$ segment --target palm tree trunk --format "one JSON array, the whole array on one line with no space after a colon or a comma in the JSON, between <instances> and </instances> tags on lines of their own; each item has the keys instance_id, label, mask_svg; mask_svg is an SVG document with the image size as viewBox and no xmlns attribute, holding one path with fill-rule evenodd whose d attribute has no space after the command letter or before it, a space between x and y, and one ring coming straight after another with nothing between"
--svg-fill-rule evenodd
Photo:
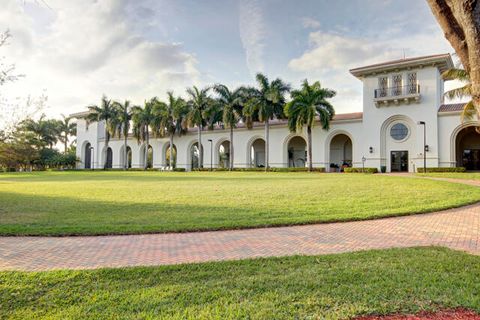
<instances>
[{"instance_id":1,"label":"palm tree trunk","mask_svg":"<svg viewBox=\"0 0 480 320\"><path fill-rule=\"evenodd\" d=\"M106 126L105 131L105 155L101 155L105 157L104 162L104 169L105 171L107 167L108 157L107 158L108 151L108 147L109 141L108 130ZM104 125L107 126L107 124Z\"/></svg>"},{"instance_id":2,"label":"palm tree trunk","mask_svg":"<svg viewBox=\"0 0 480 320\"><path fill-rule=\"evenodd\" d=\"M64 153L67 154L68 146L68 135L69 134L65 133L64 140Z\"/></svg>"},{"instance_id":3,"label":"palm tree trunk","mask_svg":"<svg viewBox=\"0 0 480 320\"><path fill-rule=\"evenodd\" d=\"M201 140L202 129L202 125L200 124L198 127L198 141L199 157L198 164L199 168L203 168L203 150Z\"/></svg>"},{"instance_id":4,"label":"palm tree trunk","mask_svg":"<svg viewBox=\"0 0 480 320\"><path fill-rule=\"evenodd\" d=\"M308 166L308 170L309 172L313 171L312 154L312 130L311 126L308 126L307 129L307 150Z\"/></svg>"},{"instance_id":5,"label":"palm tree trunk","mask_svg":"<svg viewBox=\"0 0 480 320\"><path fill-rule=\"evenodd\" d=\"M123 132L125 133L124 136L124 170L127 170L128 168L128 152L127 147L128 131L127 133Z\"/></svg>"},{"instance_id":6,"label":"palm tree trunk","mask_svg":"<svg viewBox=\"0 0 480 320\"><path fill-rule=\"evenodd\" d=\"M232 125L230 128L230 144L229 165L230 171L232 171L234 166L234 154L233 137L233 132L234 130Z\"/></svg>"},{"instance_id":7,"label":"palm tree trunk","mask_svg":"<svg viewBox=\"0 0 480 320\"><path fill-rule=\"evenodd\" d=\"M148 128L147 126L146 137L146 141L144 157L144 170L147 170L148 164L148 157L149 139L149 135Z\"/></svg>"},{"instance_id":8,"label":"palm tree trunk","mask_svg":"<svg viewBox=\"0 0 480 320\"><path fill-rule=\"evenodd\" d=\"M269 121L268 117L265 121L265 171L266 173L269 169Z\"/></svg>"},{"instance_id":9,"label":"palm tree trunk","mask_svg":"<svg viewBox=\"0 0 480 320\"><path fill-rule=\"evenodd\" d=\"M170 153L169 160L169 164L170 170L173 169L173 144L174 134L170 134L170 145L169 150L170 148L169 153Z\"/></svg>"}]
</instances>

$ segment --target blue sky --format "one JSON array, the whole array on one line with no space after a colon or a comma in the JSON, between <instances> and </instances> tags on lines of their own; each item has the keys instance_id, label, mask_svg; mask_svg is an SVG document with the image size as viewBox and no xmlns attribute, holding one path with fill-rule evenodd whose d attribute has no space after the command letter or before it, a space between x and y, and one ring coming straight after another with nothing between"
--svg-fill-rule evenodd
<instances>
[{"instance_id":1,"label":"blue sky","mask_svg":"<svg viewBox=\"0 0 480 320\"><path fill-rule=\"evenodd\" d=\"M351 68L398 58L454 51L444 38L425 1L417 0L339 0L335 1L309 0L196 0L131 0L46 0L48 7L38 1L2 0L6 4L0 13L0 29L10 29L13 36L8 47L0 49L7 60L15 63L19 72L25 74L25 78L3 89L2 96L22 103L26 97L48 96L45 110L49 115L66 114L84 110L87 105L97 102L103 93L114 99L130 99L137 103L153 96L163 97L168 89L182 95L186 86L197 85L201 86L221 82L231 86L253 83L254 74L260 70L272 78L279 77L297 87L302 79L318 80L339 93L333 101L338 113L361 111L361 83L347 72Z\"/></svg>"}]
</instances>

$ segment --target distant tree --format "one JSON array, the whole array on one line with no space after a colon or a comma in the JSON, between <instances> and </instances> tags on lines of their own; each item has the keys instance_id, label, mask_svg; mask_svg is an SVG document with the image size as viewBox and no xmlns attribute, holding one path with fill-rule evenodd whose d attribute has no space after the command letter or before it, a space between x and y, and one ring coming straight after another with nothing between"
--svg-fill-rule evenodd
<instances>
[{"instance_id":1,"label":"distant tree","mask_svg":"<svg viewBox=\"0 0 480 320\"><path fill-rule=\"evenodd\" d=\"M159 127L160 118L157 110L158 102L158 98L153 98L145 102L144 107L136 106L132 107L133 133L139 143L143 143L145 145L144 160L144 170L146 170L148 166L148 154L150 134L150 127Z\"/></svg>"},{"instance_id":2,"label":"distant tree","mask_svg":"<svg viewBox=\"0 0 480 320\"><path fill-rule=\"evenodd\" d=\"M290 86L278 78L270 82L268 78L264 74L258 73L256 77L258 88L252 89L251 88L247 91L250 96L249 100L245 106L244 112L248 117L252 117L257 111L259 120L265 124L265 171L268 171L269 167L269 122L275 118L284 118L284 113L283 113L286 100L285 96L290 90Z\"/></svg>"},{"instance_id":3,"label":"distant tree","mask_svg":"<svg viewBox=\"0 0 480 320\"><path fill-rule=\"evenodd\" d=\"M326 100L335 96L335 91L321 87L320 83L318 81L310 85L305 79L300 90L293 90L291 93L292 101L286 104L285 109L285 113L288 118L288 126L291 132L301 131L305 125L307 128L307 147L308 167L309 171L313 171L312 154L312 129L317 119L319 120L321 125L324 130L328 130L332 119L335 113L333 106Z\"/></svg>"},{"instance_id":4,"label":"distant tree","mask_svg":"<svg viewBox=\"0 0 480 320\"><path fill-rule=\"evenodd\" d=\"M87 118L88 121L101 122L103 121L105 126L104 132L105 136L105 152L107 151L111 134L116 131L115 125L115 121L112 120L116 118L116 111L114 107L113 102L104 95L101 100L101 104L99 106L95 105L87 106L90 112ZM106 156L104 156L104 169L106 169L108 160Z\"/></svg>"},{"instance_id":5,"label":"distant tree","mask_svg":"<svg viewBox=\"0 0 480 320\"><path fill-rule=\"evenodd\" d=\"M174 96L173 92L167 92L167 103L158 102L157 113L159 115L160 123L158 127L160 136L169 136L169 150L168 159L170 168L173 168L174 164L173 148L174 144L174 138L175 134L181 135L185 132L185 128L183 127L183 123L188 112L188 107L186 101L179 97Z\"/></svg>"},{"instance_id":6,"label":"distant tree","mask_svg":"<svg viewBox=\"0 0 480 320\"><path fill-rule=\"evenodd\" d=\"M243 98L242 93L244 89L243 87L238 88L232 91L230 91L228 87L219 83L218 85L214 86L214 90L218 96L218 101L222 109L222 121L225 126L230 129L230 144L229 165L229 169L232 170L234 166L234 145L233 141L234 131L242 117L243 102L244 102Z\"/></svg>"},{"instance_id":7,"label":"distant tree","mask_svg":"<svg viewBox=\"0 0 480 320\"><path fill-rule=\"evenodd\" d=\"M21 122L19 128L16 130L21 130L28 131L34 134L37 140L36 144L40 146L42 145L49 146L50 149L53 149L53 147L59 140L60 135L61 137L60 121L55 119L47 119L44 114L36 121L30 118L27 119Z\"/></svg>"},{"instance_id":8,"label":"distant tree","mask_svg":"<svg viewBox=\"0 0 480 320\"><path fill-rule=\"evenodd\" d=\"M113 120L113 126L115 127L114 136L117 135L120 139L123 135L124 141L124 170L128 170L128 154L127 145L128 135L130 128L130 122L132 118L132 108L130 100L125 100L123 104L119 102L115 102L113 103L115 111L115 116Z\"/></svg>"},{"instance_id":9,"label":"distant tree","mask_svg":"<svg viewBox=\"0 0 480 320\"><path fill-rule=\"evenodd\" d=\"M61 117L63 118L57 122L59 127L57 131L60 133L58 140L64 144L64 152L66 155L68 151L68 147L69 137L77 135L76 134L76 123L70 121L73 119L62 114Z\"/></svg>"},{"instance_id":10,"label":"distant tree","mask_svg":"<svg viewBox=\"0 0 480 320\"><path fill-rule=\"evenodd\" d=\"M186 117L186 122L187 126L192 127L196 126L198 135L199 161L199 167L202 168L203 166L203 150L201 138L203 127L205 123L205 112L214 101L209 95L210 87L200 89L195 86L186 89L187 95L189 98L188 102L189 110Z\"/></svg>"},{"instance_id":11,"label":"distant tree","mask_svg":"<svg viewBox=\"0 0 480 320\"><path fill-rule=\"evenodd\" d=\"M446 38L450 43L454 49L462 64L466 73L469 77L471 84L470 92L472 99L470 110L474 108L476 109L475 113L480 114L480 1L472 0L427 0L434 16L444 32Z\"/></svg>"}]
</instances>

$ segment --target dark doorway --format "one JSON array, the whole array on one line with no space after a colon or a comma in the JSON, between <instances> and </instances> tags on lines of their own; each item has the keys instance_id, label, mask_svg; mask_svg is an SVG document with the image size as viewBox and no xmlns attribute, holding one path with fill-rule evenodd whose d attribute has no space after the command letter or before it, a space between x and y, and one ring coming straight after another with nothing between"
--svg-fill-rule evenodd
<instances>
[{"instance_id":1,"label":"dark doorway","mask_svg":"<svg viewBox=\"0 0 480 320\"><path fill-rule=\"evenodd\" d=\"M408 151L391 151L391 171L394 172L408 172Z\"/></svg>"},{"instance_id":2,"label":"dark doorway","mask_svg":"<svg viewBox=\"0 0 480 320\"><path fill-rule=\"evenodd\" d=\"M109 147L107 150L107 154L106 169L111 169L113 166L113 153L111 148Z\"/></svg>"},{"instance_id":3,"label":"dark doorway","mask_svg":"<svg viewBox=\"0 0 480 320\"><path fill-rule=\"evenodd\" d=\"M479 171L480 169L480 149L464 149L463 152L462 163L463 161L462 166L466 168L466 170L470 170Z\"/></svg>"},{"instance_id":4,"label":"dark doorway","mask_svg":"<svg viewBox=\"0 0 480 320\"><path fill-rule=\"evenodd\" d=\"M87 143L85 147L85 151L84 168L87 169L91 169L92 152L91 148L91 144L89 143Z\"/></svg>"}]
</instances>

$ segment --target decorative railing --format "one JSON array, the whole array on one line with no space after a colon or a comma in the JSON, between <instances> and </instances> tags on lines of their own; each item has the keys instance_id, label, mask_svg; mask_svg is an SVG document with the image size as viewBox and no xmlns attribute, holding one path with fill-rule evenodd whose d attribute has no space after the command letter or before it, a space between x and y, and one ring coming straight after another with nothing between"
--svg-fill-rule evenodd
<instances>
[{"instance_id":1,"label":"decorative railing","mask_svg":"<svg viewBox=\"0 0 480 320\"><path fill-rule=\"evenodd\" d=\"M375 99L399 97L411 95L416 95L420 94L420 87L419 83L414 85L398 86L394 87L390 87L375 89L374 93L374 97Z\"/></svg>"}]
</instances>

